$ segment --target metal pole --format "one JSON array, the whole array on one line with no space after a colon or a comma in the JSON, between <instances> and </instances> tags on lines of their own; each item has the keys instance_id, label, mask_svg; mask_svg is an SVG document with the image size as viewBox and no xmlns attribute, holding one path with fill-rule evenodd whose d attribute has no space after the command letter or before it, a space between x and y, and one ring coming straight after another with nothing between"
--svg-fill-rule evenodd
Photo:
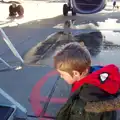
<instances>
[{"instance_id":1,"label":"metal pole","mask_svg":"<svg viewBox=\"0 0 120 120\"><path fill-rule=\"evenodd\" d=\"M13 67L11 66L1 58L0 59L5 65L11 69Z\"/></svg>"},{"instance_id":2,"label":"metal pole","mask_svg":"<svg viewBox=\"0 0 120 120\"><path fill-rule=\"evenodd\" d=\"M1 27L0 29L1 34L3 38L3 39L6 43L15 56L23 63L24 63L24 61L20 55L11 42L5 33L2 29Z\"/></svg>"}]
</instances>

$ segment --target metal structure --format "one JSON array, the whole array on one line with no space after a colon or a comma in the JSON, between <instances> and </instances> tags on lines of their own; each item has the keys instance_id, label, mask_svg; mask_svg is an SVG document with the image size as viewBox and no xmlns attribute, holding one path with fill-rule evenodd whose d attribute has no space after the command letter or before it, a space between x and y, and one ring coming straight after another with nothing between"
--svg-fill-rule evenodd
<instances>
[{"instance_id":1,"label":"metal structure","mask_svg":"<svg viewBox=\"0 0 120 120\"><path fill-rule=\"evenodd\" d=\"M21 66L12 66L3 59L0 57L0 61L7 66L7 70L6 68L4 69L0 69L0 72L4 71L13 70L11 69L17 70L21 69L23 64L24 64L24 61L16 49L13 45L9 38L8 37L2 29L1 27L0 29L0 34L1 34L4 41L7 45L16 58L19 58L17 59L21 62Z\"/></svg>"}]
</instances>

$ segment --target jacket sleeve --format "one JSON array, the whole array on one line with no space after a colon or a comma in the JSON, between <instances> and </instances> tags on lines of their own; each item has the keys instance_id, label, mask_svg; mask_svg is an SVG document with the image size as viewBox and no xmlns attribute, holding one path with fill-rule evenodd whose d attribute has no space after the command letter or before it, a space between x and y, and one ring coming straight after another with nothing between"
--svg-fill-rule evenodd
<instances>
[{"instance_id":1,"label":"jacket sleeve","mask_svg":"<svg viewBox=\"0 0 120 120\"><path fill-rule=\"evenodd\" d=\"M118 96L116 97L108 93L107 93L99 88L95 86L86 84L87 85L85 85L82 87L79 95L82 100L86 102L86 106L84 107L85 111L90 112L101 113L99 112L112 111L118 109L120 109L120 96Z\"/></svg>"}]
</instances>

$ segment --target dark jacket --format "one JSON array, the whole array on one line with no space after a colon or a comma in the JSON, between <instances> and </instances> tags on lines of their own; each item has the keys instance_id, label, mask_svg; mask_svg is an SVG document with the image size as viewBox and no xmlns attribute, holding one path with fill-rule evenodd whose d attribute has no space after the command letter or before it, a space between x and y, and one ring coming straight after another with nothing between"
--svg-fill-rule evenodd
<instances>
[{"instance_id":1,"label":"dark jacket","mask_svg":"<svg viewBox=\"0 0 120 120\"><path fill-rule=\"evenodd\" d=\"M116 93L112 94L109 93L108 89L103 90L104 88L103 89L97 86L97 83L96 86L92 84L85 83L78 88L70 97L66 103L60 110L57 115L56 120L116 120L116 113L115 109L117 109L114 104L113 106L107 108L107 104L110 103L110 106L112 102L107 102L116 99L117 102L120 102L119 93L119 88L118 91ZM96 72L96 67L91 67L90 73L97 72L99 73L98 66ZM99 102L103 102L104 103L103 105L99 104ZM103 72L103 69L101 73L105 73L105 69ZM96 78L94 77L96 76L92 75L93 78ZM113 91L115 91L114 88L113 86ZM102 85L105 83L101 83ZM93 106L90 105L92 103ZM103 108L104 108L106 109L103 110ZM112 78L114 78L113 75ZM109 80L108 77L107 80ZM91 108L88 107L91 106ZM101 68L100 66L99 69ZM108 69L107 72L109 71ZM119 73L118 76L119 78ZM118 84L120 83L115 83ZM74 84L73 87L74 89ZM78 87L77 84L76 86ZM119 107L120 109L120 106L118 106ZM85 109L86 107L87 109ZM112 111L111 109L112 107ZM86 110L88 109L88 111ZM114 72L114 69L113 70ZM112 84L112 81L111 82ZM88 104L89 103L89 106ZM100 105L102 106L99 106ZM102 108L102 111L101 109ZM97 110L94 110L95 109ZM100 112L97 112L98 111Z\"/></svg>"}]
</instances>

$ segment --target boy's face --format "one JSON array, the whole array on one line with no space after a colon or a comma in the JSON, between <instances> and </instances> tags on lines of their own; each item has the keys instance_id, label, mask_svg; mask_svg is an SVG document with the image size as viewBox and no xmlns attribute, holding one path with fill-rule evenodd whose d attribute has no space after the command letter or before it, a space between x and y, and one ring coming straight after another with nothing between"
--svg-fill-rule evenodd
<instances>
[{"instance_id":1,"label":"boy's face","mask_svg":"<svg viewBox=\"0 0 120 120\"><path fill-rule=\"evenodd\" d=\"M62 78L69 84L71 85L72 84L77 81L78 81L86 76L87 71L86 71L81 74L77 71L74 71L73 69L73 76L72 76L68 73L64 71L58 70L57 70L61 77Z\"/></svg>"}]
</instances>

